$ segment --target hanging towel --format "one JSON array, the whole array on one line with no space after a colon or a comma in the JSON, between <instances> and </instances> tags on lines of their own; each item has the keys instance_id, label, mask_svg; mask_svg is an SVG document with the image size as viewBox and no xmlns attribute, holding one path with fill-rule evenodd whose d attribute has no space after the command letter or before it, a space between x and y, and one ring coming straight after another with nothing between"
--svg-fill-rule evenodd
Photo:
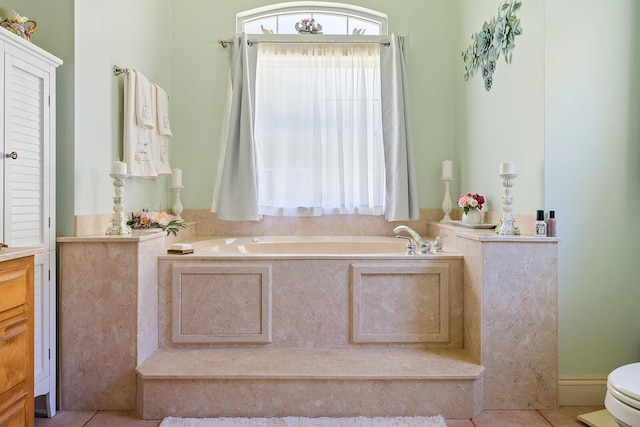
<instances>
[{"instance_id":1,"label":"hanging towel","mask_svg":"<svg viewBox=\"0 0 640 427\"><path fill-rule=\"evenodd\" d=\"M135 99L136 117L138 126L149 128L154 128L154 123L153 106L151 96L151 85L146 77L140 72L136 71Z\"/></svg>"},{"instance_id":2,"label":"hanging towel","mask_svg":"<svg viewBox=\"0 0 640 427\"><path fill-rule=\"evenodd\" d=\"M151 129L152 137L152 141L151 145L152 151L152 155L155 168L158 175L172 175L172 170L169 163L168 148L168 143L169 137L161 133L161 127L159 121L161 116L158 114L159 100L158 95L160 95L160 89L166 98L166 93L156 85L153 83L151 90L151 104L153 108L154 125L155 129Z\"/></svg>"},{"instance_id":3,"label":"hanging towel","mask_svg":"<svg viewBox=\"0 0 640 427\"><path fill-rule=\"evenodd\" d=\"M156 130L138 125L136 110L136 90L138 73L134 70L130 70L125 76L124 91L124 111L123 142L124 162L127 163L129 176L133 176L149 178L153 178L158 176L156 171L151 149L152 147L152 131Z\"/></svg>"},{"instance_id":4,"label":"hanging towel","mask_svg":"<svg viewBox=\"0 0 640 427\"><path fill-rule=\"evenodd\" d=\"M168 97L165 91L159 86L154 84L156 91L156 98L157 120L159 133L164 136L168 137L172 137L172 133L170 127L169 113L168 106Z\"/></svg>"}]
</instances>

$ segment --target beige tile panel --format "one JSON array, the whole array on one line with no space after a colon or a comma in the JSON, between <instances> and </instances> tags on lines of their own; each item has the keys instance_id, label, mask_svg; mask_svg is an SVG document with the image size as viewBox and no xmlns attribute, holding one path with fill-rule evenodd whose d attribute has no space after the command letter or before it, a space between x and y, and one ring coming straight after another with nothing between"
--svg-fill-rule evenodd
<instances>
[{"instance_id":1,"label":"beige tile panel","mask_svg":"<svg viewBox=\"0 0 640 427\"><path fill-rule=\"evenodd\" d=\"M361 416L431 416L439 413L446 417L460 418L473 416L474 401L472 381L439 381L427 382L411 380L391 382L380 380L266 380L255 381L223 380L211 382L194 380L145 381L144 388L145 403L143 417L155 419L167 416L198 417L233 417L237 416L254 417L258 416L267 417L298 416L316 417L321 416L338 417Z\"/></svg>"},{"instance_id":2,"label":"beige tile panel","mask_svg":"<svg viewBox=\"0 0 640 427\"><path fill-rule=\"evenodd\" d=\"M487 409L556 408L557 401L557 245L541 243L503 243L484 243L483 287L482 354L481 364L488 370L485 379L485 404Z\"/></svg>"},{"instance_id":3,"label":"beige tile panel","mask_svg":"<svg viewBox=\"0 0 640 427\"><path fill-rule=\"evenodd\" d=\"M352 261L345 259L311 259L291 260L284 259L271 262L272 268L272 340L270 345L280 347L329 347L338 348L353 345L352 332L351 295L350 272ZM159 259L159 329L160 333L159 344L162 349L176 345L171 338L172 327L171 320L173 307L172 280L174 269L185 263L200 268L216 268L222 265L250 265L256 261L236 261L220 262L194 259L190 260ZM454 348L462 348L463 311L462 282L460 260L448 260L457 265L449 270L449 342L444 342L404 344L410 346L422 346ZM358 264L375 266L388 260L375 261L358 260ZM431 265L429 260L413 261L417 265ZM179 346L189 346L189 343L180 343Z\"/></svg>"},{"instance_id":4,"label":"beige tile panel","mask_svg":"<svg viewBox=\"0 0 640 427\"><path fill-rule=\"evenodd\" d=\"M171 323L173 343L228 343L241 342L266 343L271 342L271 263L259 263L229 264L222 263L214 265L202 265L182 264L173 266L172 287L172 310Z\"/></svg>"},{"instance_id":5,"label":"beige tile panel","mask_svg":"<svg viewBox=\"0 0 640 427\"><path fill-rule=\"evenodd\" d=\"M352 311L353 341L358 343L449 342L449 276L450 264L434 262L426 264L387 262L374 264L365 264L353 263L352 268Z\"/></svg>"},{"instance_id":6,"label":"beige tile panel","mask_svg":"<svg viewBox=\"0 0 640 427\"><path fill-rule=\"evenodd\" d=\"M76 243L66 242L60 244L59 297L59 354L60 408L67 410L95 410L99 409L134 410L136 387L135 366L157 348L157 257L165 249L162 238L139 241L85 241Z\"/></svg>"},{"instance_id":7,"label":"beige tile panel","mask_svg":"<svg viewBox=\"0 0 640 427\"><path fill-rule=\"evenodd\" d=\"M426 233L427 221L440 219L444 215L441 209L421 209L420 214L420 219L413 221L398 221L388 222L383 216L369 215L325 215L317 217L280 217L264 216L261 221L226 221L217 219L216 214L204 209L185 209L181 216L189 221L195 221L198 225L198 235L238 236L291 235L379 235L394 236L393 229L399 225L403 224L411 227L421 234Z\"/></svg>"}]
</instances>

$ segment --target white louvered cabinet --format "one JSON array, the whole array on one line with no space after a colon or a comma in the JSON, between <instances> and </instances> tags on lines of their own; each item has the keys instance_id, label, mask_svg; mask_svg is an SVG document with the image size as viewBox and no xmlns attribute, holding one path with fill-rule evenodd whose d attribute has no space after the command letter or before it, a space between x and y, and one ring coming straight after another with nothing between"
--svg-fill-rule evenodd
<instances>
[{"instance_id":1,"label":"white louvered cabinet","mask_svg":"<svg viewBox=\"0 0 640 427\"><path fill-rule=\"evenodd\" d=\"M4 30L0 30L0 80L2 99L0 103L0 128L2 155L0 166L0 187L3 192L3 201L0 240L12 247L45 247L48 252L35 255L34 282L34 396L45 396L48 416L54 416L56 404L56 329L55 230L55 91L56 69L63 61L40 48Z\"/></svg>"}]
</instances>

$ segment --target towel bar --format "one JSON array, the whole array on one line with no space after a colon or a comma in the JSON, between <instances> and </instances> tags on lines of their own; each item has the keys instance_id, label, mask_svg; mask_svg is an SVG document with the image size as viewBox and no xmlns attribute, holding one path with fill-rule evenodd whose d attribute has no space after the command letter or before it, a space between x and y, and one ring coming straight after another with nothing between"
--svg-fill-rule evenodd
<instances>
[{"instance_id":1,"label":"towel bar","mask_svg":"<svg viewBox=\"0 0 640 427\"><path fill-rule=\"evenodd\" d=\"M117 76L123 73L127 74L130 72L129 68L123 68L116 65L114 65L113 68L113 72L115 76Z\"/></svg>"}]
</instances>

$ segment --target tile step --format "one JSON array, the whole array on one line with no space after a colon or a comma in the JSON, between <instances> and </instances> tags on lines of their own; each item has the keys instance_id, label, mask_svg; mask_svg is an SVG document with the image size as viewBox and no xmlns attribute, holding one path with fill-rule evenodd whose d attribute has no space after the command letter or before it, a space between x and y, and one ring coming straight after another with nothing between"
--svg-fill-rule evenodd
<instances>
[{"instance_id":1,"label":"tile step","mask_svg":"<svg viewBox=\"0 0 640 427\"><path fill-rule=\"evenodd\" d=\"M263 417L298 416L316 417L381 416L409 416L441 414L448 418L472 418L483 409L483 367L477 364L462 350L391 349L387 348L330 349L296 348L222 348L218 349L159 349L138 367L137 410L144 419L160 419L168 416L187 417Z\"/></svg>"},{"instance_id":2,"label":"tile step","mask_svg":"<svg viewBox=\"0 0 640 427\"><path fill-rule=\"evenodd\" d=\"M483 367L475 362L462 350L388 349L267 348L230 348L212 349L159 349L137 368L138 377L145 379L202 379L206 378L227 379L259 379L263 378L282 379L314 378L319 379L477 379L483 371Z\"/></svg>"}]
</instances>

